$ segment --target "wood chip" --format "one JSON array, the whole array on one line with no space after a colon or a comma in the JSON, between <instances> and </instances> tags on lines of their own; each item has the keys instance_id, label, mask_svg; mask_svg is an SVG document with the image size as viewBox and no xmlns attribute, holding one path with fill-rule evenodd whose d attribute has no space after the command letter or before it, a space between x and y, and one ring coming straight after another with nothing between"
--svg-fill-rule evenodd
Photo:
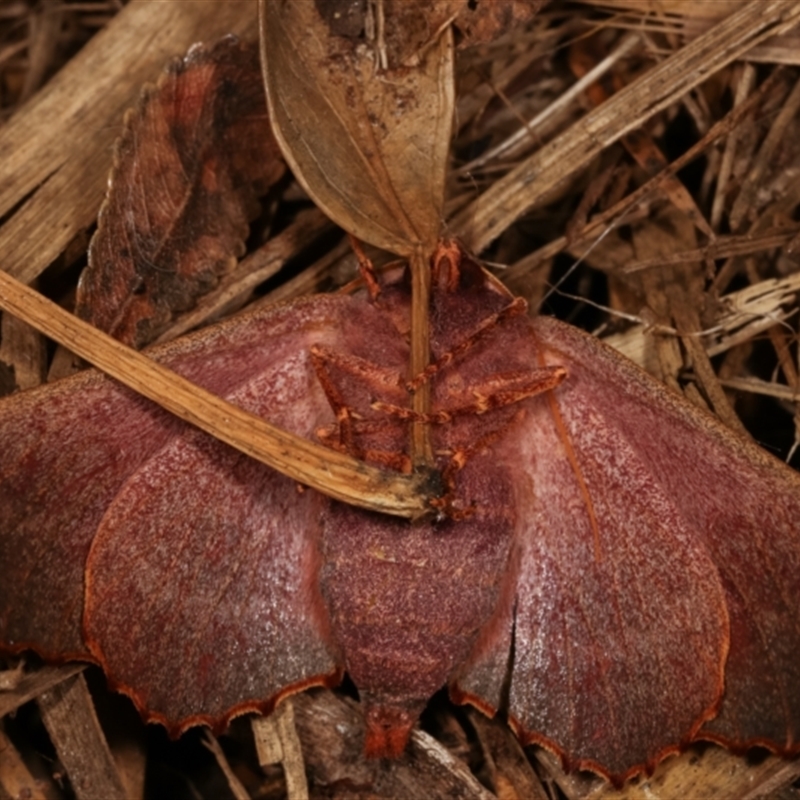
<instances>
[{"instance_id":1,"label":"wood chip","mask_svg":"<svg viewBox=\"0 0 800 800\"><path fill-rule=\"evenodd\" d=\"M253 719L252 725L259 762L263 766L280 763L284 771L288 800L308 800L309 793L302 748L295 725L294 708L291 698L285 698L270 717L258 717Z\"/></svg>"},{"instance_id":2,"label":"wood chip","mask_svg":"<svg viewBox=\"0 0 800 800\"><path fill-rule=\"evenodd\" d=\"M26 674L11 690L0 690L0 718L14 711L22 705L34 699L44 692L56 686L81 672L86 668L86 664L73 663L65 666L48 665L39 670Z\"/></svg>"},{"instance_id":3,"label":"wood chip","mask_svg":"<svg viewBox=\"0 0 800 800\"><path fill-rule=\"evenodd\" d=\"M77 797L81 800L127 800L122 781L101 728L83 675L78 674L41 694L38 701L43 720Z\"/></svg>"}]
</instances>

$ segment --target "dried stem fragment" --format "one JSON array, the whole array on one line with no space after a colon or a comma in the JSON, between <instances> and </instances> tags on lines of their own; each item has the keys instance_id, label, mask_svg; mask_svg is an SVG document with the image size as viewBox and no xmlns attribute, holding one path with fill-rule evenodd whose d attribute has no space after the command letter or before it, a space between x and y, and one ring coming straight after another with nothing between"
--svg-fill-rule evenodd
<instances>
[{"instance_id":1,"label":"dried stem fragment","mask_svg":"<svg viewBox=\"0 0 800 800\"><path fill-rule=\"evenodd\" d=\"M405 476L377 469L347 456L288 433L224 401L88 325L0 271L0 308L24 319L39 330L72 350L114 378L183 419L210 433L217 438L286 475L344 502L381 512L408 518L418 517L427 513L429 493L426 487L426 476Z\"/></svg>"}]
</instances>

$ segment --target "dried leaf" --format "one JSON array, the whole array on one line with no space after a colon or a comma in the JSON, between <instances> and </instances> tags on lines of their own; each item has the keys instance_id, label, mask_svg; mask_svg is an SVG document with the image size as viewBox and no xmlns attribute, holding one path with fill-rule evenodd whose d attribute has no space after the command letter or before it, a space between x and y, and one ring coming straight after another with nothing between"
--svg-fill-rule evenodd
<instances>
[{"instance_id":1,"label":"dried leaf","mask_svg":"<svg viewBox=\"0 0 800 800\"><path fill-rule=\"evenodd\" d=\"M452 42L448 29L440 33L418 56L418 65L389 64L387 69L380 65L380 42L359 42L334 34L314 3L271 0L262 4L262 56L271 118L275 134L292 169L314 200L333 220L360 239L397 254L410 256L416 249L431 254L441 231L445 171L452 127L454 100Z\"/></svg>"},{"instance_id":2,"label":"dried leaf","mask_svg":"<svg viewBox=\"0 0 800 800\"><path fill-rule=\"evenodd\" d=\"M117 16L101 35L95 37L0 130L0 150L3 154L0 187L0 250L3 254L3 270L29 284L94 222L105 192L114 143L119 133L119 122L125 110L134 105L145 80L152 80L168 59L199 41L213 41L231 32L242 34L252 30L256 17L254 5L236 0L219 0L215 2L153 3L136 0L122 6Z\"/></svg>"},{"instance_id":3,"label":"dried leaf","mask_svg":"<svg viewBox=\"0 0 800 800\"><path fill-rule=\"evenodd\" d=\"M211 47L194 46L185 57L172 63L157 85L145 90L137 108L127 116L124 134L117 144L109 191L89 253L89 266L80 280L76 313L122 341L140 348L155 339L169 324L175 313L192 308L198 298L213 288L243 253L249 220L257 211L256 197L281 177L285 168L268 126L256 46L227 37Z\"/></svg>"}]
</instances>

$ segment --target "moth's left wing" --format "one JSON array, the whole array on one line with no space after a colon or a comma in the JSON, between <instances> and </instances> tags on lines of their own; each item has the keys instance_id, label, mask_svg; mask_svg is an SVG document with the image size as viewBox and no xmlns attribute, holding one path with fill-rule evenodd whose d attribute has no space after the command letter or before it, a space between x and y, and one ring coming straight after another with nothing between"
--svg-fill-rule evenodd
<instances>
[{"instance_id":1,"label":"moth's left wing","mask_svg":"<svg viewBox=\"0 0 800 800\"><path fill-rule=\"evenodd\" d=\"M504 457L519 471L516 486L519 537L516 561L508 579L513 582L513 609L492 621L457 684L459 691L481 704L499 708L506 691L509 711L526 739L554 748L569 767L588 767L621 780L652 764L687 741L706 737L739 748L762 743L779 752L797 751L800 730L800 479L793 471L669 391L628 361L590 336L555 320L541 318L533 324L540 363L564 365L569 376L557 390L529 401L526 418L505 445Z\"/></svg>"},{"instance_id":2,"label":"moth's left wing","mask_svg":"<svg viewBox=\"0 0 800 800\"><path fill-rule=\"evenodd\" d=\"M15 652L32 648L47 659L87 658L101 664L112 684L133 697L145 717L161 721L175 734L199 722L220 725L244 709L267 709L287 691L337 679L341 664L318 589L320 508L329 501L172 417L105 376L91 372L0 401L0 649ZM210 391L297 434L312 438L317 427L334 419L310 359L310 348L320 344L367 357L364 348L384 349L398 338L390 322L366 301L344 296L318 296L248 314L151 352L153 356Z\"/></svg>"}]
</instances>

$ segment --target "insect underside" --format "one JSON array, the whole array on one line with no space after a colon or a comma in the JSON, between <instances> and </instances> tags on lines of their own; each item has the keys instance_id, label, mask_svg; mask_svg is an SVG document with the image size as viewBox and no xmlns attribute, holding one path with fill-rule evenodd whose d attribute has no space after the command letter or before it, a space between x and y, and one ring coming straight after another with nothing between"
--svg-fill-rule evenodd
<instances>
[{"instance_id":1,"label":"insect underside","mask_svg":"<svg viewBox=\"0 0 800 800\"><path fill-rule=\"evenodd\" d=\"M408 395L427 381L432 387L432 409L422 419L430 425L434 454L446 492L436 503L439 518L414 525L368 515L336 503L328 507L323 525L321 587L328 606L335 641L341 644L345 664L366 703L368 755L397 756L402 752L413 724L431 695L450 680L503 600L503 586L510 586L509 562L514 542L515 517L513 491L508 469L496 451L525 413L522 401L558 385L567 373L560 367L540 367L531 362L532 349L524 302L487 290L486 277L475 263L462 261L459 249L442 245L433 260L432 320L433 361L424 373L407 380L398 365L318 346L312 349L313 367L337 420L317 432L323 442L364 460L406 472L412 468L408 452L408 423L421 417L408 407ZM384 287L371 301L400 321L409 296L402 280Z\"/></svg>"}]
</instances>

